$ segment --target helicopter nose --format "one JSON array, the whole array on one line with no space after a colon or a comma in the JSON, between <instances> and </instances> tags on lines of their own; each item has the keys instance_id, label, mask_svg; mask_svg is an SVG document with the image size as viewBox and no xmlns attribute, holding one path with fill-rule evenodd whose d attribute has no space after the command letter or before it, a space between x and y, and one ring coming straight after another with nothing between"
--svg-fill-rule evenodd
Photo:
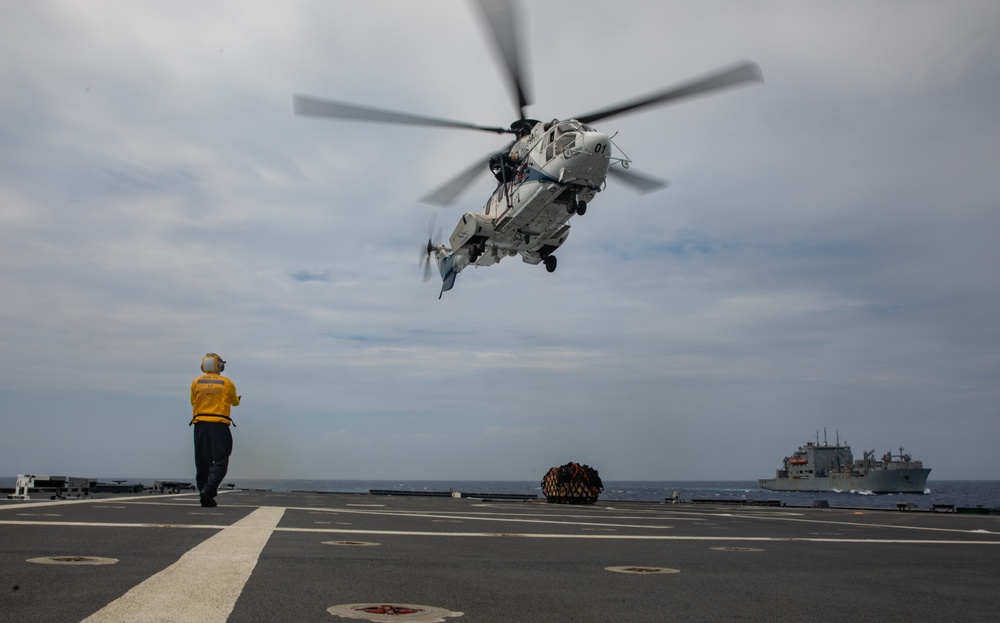
<instances>
[{"instance_id":1,"label":"helicopter nose","mask_svg":"<svg viewBox=\"0 0 1000 623\"><path fill-rule=\"evenodd\" d=\"M600 132L591 130L579 133L576 138L572 149L567 149L565 154L564 169L560 179L574 178L577 183L581 183L595 190L600 188L605 180L610 163L611 145L608 135Z\"/></svg>"},{"instance_id":2,"label":"helicopter nose","mask_svg":"<svg viewBox=\"0 0 1000 623\"><path fill-rule=\"evenodd\" d=\"M599 171L606 173L610 162L611 144L608 135L601 132L593 131L583 133L583 152L590 165Z\"/></svg>"}]
</instances>

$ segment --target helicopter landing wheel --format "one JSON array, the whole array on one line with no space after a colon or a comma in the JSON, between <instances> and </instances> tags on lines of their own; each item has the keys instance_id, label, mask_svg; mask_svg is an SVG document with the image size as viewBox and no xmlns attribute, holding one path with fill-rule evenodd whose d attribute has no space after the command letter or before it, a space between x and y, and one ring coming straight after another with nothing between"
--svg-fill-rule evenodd
<instances>
[{"instance_id":1,"label":"helicopter landing wheel","mask_svg":"<svg viewBox=\"0 0 1000 623\"><path fill-rule=\"evenodd\" d=\"M578 215L582 216L586 213L587 209L587 202L580 200L582 201L578 201L575 207L575 211Z\"/></svg>"},{"instance_id":2,"label":"helicopter landing wheel","mask_svg":"<svg viewBox=\"0 0 1000 623\"><path fill-rule=\"evenodd\" d=\"M481 253L479 246L472 246L469 250L469 259L470 263L475 263L478 259Z\"/></svg>"},{"instance_id":3,"label":"helicopter landing wheel","mask_svg":"<svg viewBox=\"0 0 1000 623\"><path fill-rule=\"evenodd\" d=\"M548 273L554 272L557 266L557 258L552 255L548 255L544 260L544 265Z\"/></svg>"}]
</instances>

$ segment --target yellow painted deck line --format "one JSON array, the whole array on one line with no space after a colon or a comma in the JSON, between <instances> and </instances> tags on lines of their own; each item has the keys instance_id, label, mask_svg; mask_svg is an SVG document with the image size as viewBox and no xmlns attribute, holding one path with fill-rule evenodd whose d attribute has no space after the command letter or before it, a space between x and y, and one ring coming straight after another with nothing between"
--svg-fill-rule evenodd
<instances>
[{"instance_id":1,"label":"yellow painted deck line","mask_svg":"<svg viewBox=\"0 0 1000 623\"><path fill-rule=\"evenodd\" d=\"M261 507L236 523L227 527L187 552L175 563L136 586L119 598L84 620L85 623L190 623L224 623L231 613L264 547L284 513L284 507Z\"/></svg>"}]
</instances>

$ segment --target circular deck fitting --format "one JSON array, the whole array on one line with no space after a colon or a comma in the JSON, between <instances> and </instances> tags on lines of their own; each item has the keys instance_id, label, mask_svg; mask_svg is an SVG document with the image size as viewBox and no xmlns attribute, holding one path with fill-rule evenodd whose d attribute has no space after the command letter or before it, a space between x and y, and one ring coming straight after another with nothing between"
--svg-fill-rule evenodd
<instances>
[{"instance_id":1,"label":"circular deck fitting","mask_svg":"<svg viewBox=\"0 0 1000 623\"><path fill-rule=\"evenodd\" d=\"M89 556L49 556L29 559L26 562L40 564L65 565L106 565L115 564L120 561L115 558L109 558Z\"/></svg>"},{"instance_id":2,"label":"circular deck fitting","mask_svg":"<svg viewBox=\"0 0 1000 623\"><path fill-rule=\"evenodd\" d=\"M371 546L379 546L382 544L375 542L349 541L323 541L322 543L327 545L348 546L356 546L360 547Z\"/></svg>"},{"instance_id":3,"label":"circular deck fitting","mask_svg":"<svg viewBox=\"0 0 1000 623\"><path fill-rule=\"evenodd\" d=\"M712 547L711 549L717 551L740 552L762 552L766 550L759 548L728 546Z\"/></svg>"},{"instance_id":4,"label":"circular deck fitting","mask_svg":"<svg viewBox=\"0 0 1000 623\"><path fill-rule=\"evenodd\" d=\"M462 612L453 612L446 609L424 605L400 604L368 603L370 604L349 604L334 606L327 609L330 614L344 618L365 620L375 622L389 622L402 620L411 621L418 621L422 623L443 623L445 618L464 616Z\"/></svg>"},{"instance_id":5,"label":"circular deck fitting","mask_svg":"<svg viewBox=\"0 0 1000 623\"><path fill-rule=\"evenodd\" d=\"M657 567L639 566L614 566L610 567L606 567L605 570L618 573L635 574L649 575L658 574L673 574L680 573L679 569Z\"/></svg>"}]
</instances>

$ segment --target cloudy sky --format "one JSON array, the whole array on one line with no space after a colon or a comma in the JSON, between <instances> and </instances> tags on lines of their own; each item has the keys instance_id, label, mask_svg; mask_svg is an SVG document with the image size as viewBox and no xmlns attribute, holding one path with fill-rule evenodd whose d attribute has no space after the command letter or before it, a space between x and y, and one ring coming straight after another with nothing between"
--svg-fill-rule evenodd
<instances>
[{"instance_id":1,"label":"cloudy sky","mask_svg":"<svg viewBox=\"0 0 1000 623\"><path fill-rule=\"evenodd\" d=\"M879 454L902 445L933 468L931 479L1000 479L1000 5L984 2L641 2L553 1L525 3L524 22L536 119L570 118L746 59L760 63L766 83L598 122L639 170L671 181L670 189L640 197L612 181L574 225L555 274L512 258L496 266L462 272L455 289L438 301L438 282L422 283L418 256L432 217L448 230L463 211L478 211L493 187L486 176L448 210L422 205L416 199L508 139L491 134L301 118L291 112L294 92L485 124L506 125L515 117L510 95L472 6L463 1L89 2L43 1L0 4L0 395L0 476L33 473L132 478L193 477L188 388L205 351L220 352L241 394L231 479L534 479L568 460L590 463L608 480L754 479L771 476L785 455L823 432Z\"/></svg>"}]
</instances>

